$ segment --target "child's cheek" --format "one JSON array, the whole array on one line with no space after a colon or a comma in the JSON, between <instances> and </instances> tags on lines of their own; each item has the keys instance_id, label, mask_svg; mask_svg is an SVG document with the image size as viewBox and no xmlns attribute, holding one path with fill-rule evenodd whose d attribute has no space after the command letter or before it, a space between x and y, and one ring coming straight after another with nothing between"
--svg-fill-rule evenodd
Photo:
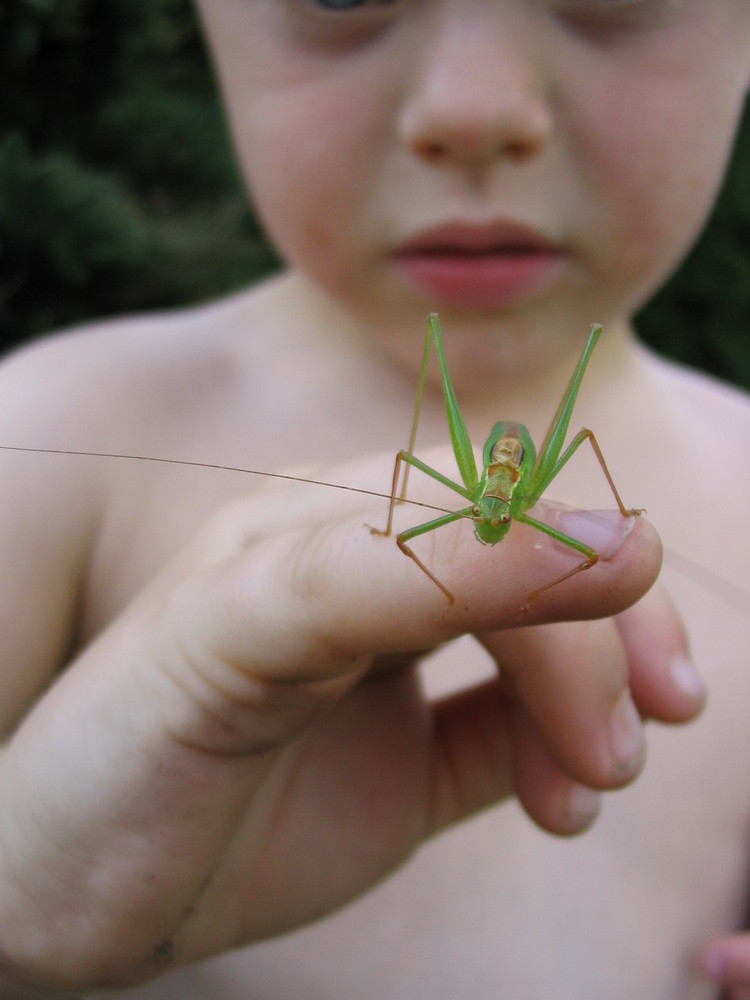
<instances>
[{"instance_id":1,"label":"child's cheek","mask_svg":"<svg viewBox=\"0 0 750 1000\"><path fill-rule=\"evenodd\" d=\"M672 87L664 88L656 97L647 81L639 88L631 79L629 88L615 88L618 97L610 96L597 108L583 101L578 106L589 110L575 124L579 165L587 193L600 205L601 215L590 219L601 223L599 247L603 269L612 271L612 278L633 282L647 293L667 277L689 249L705 223L723 176L736 122L730 105L717 110L711 102L698 103L688 122L684 107L690 94L674 93Z\"/></svg>"}]
</instances>

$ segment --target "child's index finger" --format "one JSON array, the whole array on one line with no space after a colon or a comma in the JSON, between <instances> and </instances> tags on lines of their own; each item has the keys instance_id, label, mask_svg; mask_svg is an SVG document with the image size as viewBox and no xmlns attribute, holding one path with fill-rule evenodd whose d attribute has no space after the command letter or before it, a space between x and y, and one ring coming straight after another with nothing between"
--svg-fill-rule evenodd
<instances>
[{"instance_id":1,"label":"child's index finger","mask_svg":"<svg viewBox=\"0 0 750 1000\"><path fill-rule=\"evenodd\" d=\"M461 522L432 533L425 543L425 558L456 595L455 605L399 550L393 537L373 536L362 512L317 527L258 541L192 583L199 604L194 620L217 653L257 676L286 682L321 680L346 673L350 664L365 658L429 648L458 634L557 621L605 617L626 609L647 591L658 575L662 549L654 529L641 518L628 521L610 512L575 512L577 530L599 544L611 540L605 556L594 567L544 591L543 587L577 563L578 554L537 531L519 524L500 546L481 547L473 537L470 523ZM529 595L539 591L529 606Z\"/></svg>"}]
</instances>

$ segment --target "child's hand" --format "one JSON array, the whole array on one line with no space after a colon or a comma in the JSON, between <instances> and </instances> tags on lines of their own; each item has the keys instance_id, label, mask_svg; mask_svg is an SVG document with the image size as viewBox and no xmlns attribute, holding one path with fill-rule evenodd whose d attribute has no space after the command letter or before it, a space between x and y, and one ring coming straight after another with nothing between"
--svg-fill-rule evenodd
<instances>
[{"instance_id":1,"label":"child's hand","mask_svg":"<svg viewBox=\"0 0 750 1000\"><path fill-rule=\"evenodd\" d=\"M2 982L32 982L69 990L138 982L164 970L283 931L332 911L394 869L423 840L446 825L517 792L537 822L559 834L587 827L597 812L597 792L630 782L644 763L641 714L672 722L689 719L701 708L701 688L684 683L685 644L678 622L664 599L654 595L615 620L579 621L616 614L646 592L659 571L660 547L653 530L641 518L623 541L622 519L593 519L588 530L605 532L618 552L596 567L542 593L522 612L528 593L571 567L571 554L549 538L527 528L488 551L453 527L429 535L427 559L457 597L455 607L387 538L373 537L364 522L382 521L382 507L342 518L329 501L307 509L301 530L294 490L284 491L269 521L269 503L256 497L223 511L188 549L67 670L32 708L0 757L0 996ZM475 632L500 665L501 678L434 704L427 703L415 673L419 653L463 632Z\"/></svg>"}]
</instances>

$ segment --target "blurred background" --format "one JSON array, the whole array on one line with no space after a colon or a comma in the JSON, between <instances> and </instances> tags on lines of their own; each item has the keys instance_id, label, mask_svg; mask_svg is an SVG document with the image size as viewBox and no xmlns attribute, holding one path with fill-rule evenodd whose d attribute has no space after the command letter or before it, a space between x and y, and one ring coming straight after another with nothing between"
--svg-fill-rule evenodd
<instances>
[{"instance_id":1,"label":"blurred background","mask_svg":"<svg viewBox=\"0 0 750 1000\"><path fill-rule=\"evenodd\" d=\"M188 0L0 0L0 351L53 329L89 318L178 305L213 297L242 286L279 265L245 203L195 16ZM642 338L663 353L750 389L750 113L747 108L728 181L704 238L666 288L637 318Z\"/></svg>"}]
</instances>

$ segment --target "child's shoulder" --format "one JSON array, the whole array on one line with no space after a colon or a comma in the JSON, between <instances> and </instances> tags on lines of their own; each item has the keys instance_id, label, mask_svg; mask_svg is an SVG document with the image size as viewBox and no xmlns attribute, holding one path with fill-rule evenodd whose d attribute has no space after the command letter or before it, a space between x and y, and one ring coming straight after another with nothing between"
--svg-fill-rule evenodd
<instances>
[{"instance_id":1,"label":"child's shoulder","mask_svg":"<svg viewBox=\"0 0 750 1000\"><path fill-rule=\"evenodd\" d=\"M0 377L6 380L27 376L31 378L88 381L92 373L111 375L113 379L127 379L135 373L140 377L153 365L189 364L198 353L202 356L227 350L227 338L222 335L227 328L227 317L239 308L240 296L184 308L88 322L79 326L53 332L18 348L4 359L0 371Z\"/></svg>"},{"instance_id":2,"label":"child's shoulder","mask_svg":"<svg viewBox=\"0 0 750 1000\"><path fill-rule=\"evenodd\" d=\"M690 432L691 427L719 433L736 440L738 435L750 441L750 394L717 378L698 371L659 356L644 348L642 358L662 396L684 421L685 432Z\"/></svg>"},{"instance_id":3,"label":"child's shoulder","mask_svg":"<svg viewBox=\"0 0 750 1000\"><path fill-rule=\"evenodd\" d=\"M37 420L49 433L50 424L60 419L67 434L76 427L91 427L92 421L114 414L146 417L163 409L200 408L202 401L222 391L237 378L241 358L246 358L255 326L249 319L255 311L253 290L206 304L181 309L94 322L52 334L20 348L8 355L0 366L0 421L6 426L33 426Z\"/></svg>"}]
</instances>

